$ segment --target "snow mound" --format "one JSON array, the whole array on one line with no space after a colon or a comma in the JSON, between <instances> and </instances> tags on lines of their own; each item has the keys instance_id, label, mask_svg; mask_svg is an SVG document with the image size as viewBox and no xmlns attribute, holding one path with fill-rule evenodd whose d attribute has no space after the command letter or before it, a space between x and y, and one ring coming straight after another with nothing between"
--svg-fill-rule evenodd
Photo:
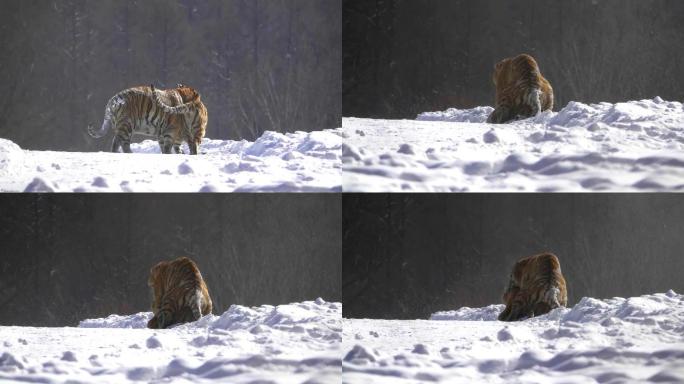
<instances>
[{"instance_id":1,"label":"snow mound","mask_svg":"<svg viewBox=\"0 0 684 384\"><path fill-rule=\"evenodd\" d=\"M161 155L158 141L148 140L131 144L132 154L99 152L94 153L44 151L25 151L9 140L0 139L0 191L53 192L228 192L237 191L260 192L335 192L341 190L341 165L342 135L340 128L309 132L282 133L267 131L254 142L204 139L200 146L200 154L196 156L177 154ZM181 148L185 154L190 152L184 143Z\"/></svg>"},{"instance_id":2,"label":"snow mound","mask_svg":"<svg viewBox=\"0 0 684 384\"><path fill-rule=\"evenodd\" d=\"M457 382L520 383L657 382L681 382L684 377L684 295L669 291L635 297L602 299L583 297L573 308L559 308L545 315L517 322L500 322L495 320L503 305L492 305L481 308L466 308L433 314L430 320L389 320L345 319L343 345L347 358L342 362L346 383L448 381L458 377ZM361 337L369 334L375 337Z\"/></svg>"},{"instance_id":3,"label":"snow mound","mask_svg":"<svg viewBox=\"0 0 684 384\"><path fill-rule=\"evenodd\" d=\"M547 111L534 117L497 125L486 124L486 118L492 107L482 107L422 113L416 120L384 120L343 118L343 130L347 138L342 153L345 192L424 191L445 192L482 191L679 191L684 189L684 110L681 102L666 101L657 97L653 99L615 103L586 104L572 101L558 112Z\"/></svg>"},{"instance_id":4,"label":"snow mound","mask_svg":"<svg viewBox=\"0 0 684 384\"><path fill-rule=\"evenodd\" d=\"M15 177L21 169L20 165L23 161L24 154L20 147L11 141L4 139L0 139L0 178Z\"/></svg>"},{"instance_id":5,"label":"snow mound","mask_svg":"<svg viewBox=\"0 0 684 384\"><path fill-rule=\"evenodd\" d=\"M426 112L419 114L416 119L422 121L438 121L461 122L485 123L489 115L493 112L494 108L489 106L481 106L470 109L464 109L450 108L444 111Z\"/></svg>"},{"instance_id":6,"label":"snow mound","mask_svg":"<svg viewBox=\"0 0 684 384\"><path fill-rule=\"evenodd\" d=\"M341 305L337 303L331 303L319 298L314 301L309 301L278 306L264 305L257 307L248 307L237 305L231 305L227 311L220 315L209 314L195 322L177 325L172 328L207 328L227 330L247 330L257 326L267 326L273 328L290 330L293 326L300 324L325 322L335 318L330 316L341 311ZM141 312L130 315L111 315L105 318L87 319L80 322L78 327L85 328L147 328L147 323L152 317L152 312Z\"/></svg>"},{"instance_id":7,"label":"snow mound","mask_svg":"<svg viewBox=\"0 0 684 384\"><path fill-rule=\"evenodd\" d=\"M607 299L598 299L583 297L573 308L559 308L545 315L536 317L529 320L557 320L564 322L586 323L591 322L599 323L619 320L642 324L650 324L659 319L675 318L682 320L682 326L684 330L684 297L671 290L666 293L660 293L629 298L622 298L618 297ZM505 307L502 303L479 308L463 307L453 311L442 311L434 313L430 316L430 320L473 321L498 321L498 316Z\"/></svg>"},{"instance_id":8,"label":"snow mound","mask_svg":"<svg viewBox=\"0 0 684 384\"><path fill-rule=\"evenodd\" d=\"M481 308L462 307L454 311L442 311L434 313L430 316L430 320L446 320L469 321L497 321L498 316L506 306L502 304L498 304L496 305L491 305Z\"/></svg>"},{"instance_id":9,"label":"snow mound","mask_svg":"<svg viewBox=\"0 0 684 384\"><path fill-rule=\"evenodd\" d=\"M119 315L113 314L105 318L91 319L86 319L79 322L78 327L85 328L135 328L139 329L143 328L147 328L147 323L152 317L152 312L143 312L131 315Z\"/></svg>"},{"instance_id":10,"label":"snow mound","mask_svg":"<svg viewBox=\"0 0 684 384\"><path fill-rule=\"evenodd\" d=\"M153 330L144 328L152 313L146 312L129 315L111 315L105 318L82 320L77 328L0 327L0 337L6 350L0 356L0 382L11 381L43 382L48 383L77 382L99 383L143 381L148 382L177 382L286 383L299 382L322 383L339 383L341 371L341 304L320 299L276 306L266 305L251 307L234 305L220 315L208 315L195 322L175 326L169 329Z\"/></svg>"}]
</instances>

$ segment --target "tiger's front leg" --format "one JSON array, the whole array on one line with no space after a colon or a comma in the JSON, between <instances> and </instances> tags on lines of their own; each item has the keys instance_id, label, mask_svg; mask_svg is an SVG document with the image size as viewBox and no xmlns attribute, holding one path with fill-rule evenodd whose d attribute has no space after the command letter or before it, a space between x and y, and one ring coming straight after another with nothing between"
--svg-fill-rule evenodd
<instances>
[{"instance_id":1,"label":"tiger's front leg","mask_svg":"<svg viewBox=\"0 0 684 384\"><path fill-rule=\"evenodd\" d=\"M487 120L487 123L496 124L504 123L514 119L513 113L509 107L501 106L495 109L490 115Z\"/></svg>"},{"instance_id":2,"label":"tiger's front leg","mask_svg":"<svg viewBox=\"0 0 684 384\"><path fill-rule=\"evenodd\" d=\"M147 324L147 328L152 329L157 329L159 328L158 324L158 320L156 315L149 320Z\"/></svg>"},{"instance_id":3,"label":"tiger's front leg","mask_svg":"<svg viewBox=\"0 0 684 384\"><path fill-rule=\"evenodd\" d=\"M189 149L191 155L197 155L198 151L198 143L193 141L188 141L188 145Z\"/></svg>"},{"instance_id":4,"label":"tiger's front leg","mask_svg":"<svg viewBox=\"0 0 684 384\"><path fill-rule=\"evenodd\" d=\"M160 148L163 154L171 154L172 149L174 145L174 141L172 137L170 136L165 135L161 141L160 142Z\"/></svg>"},{"instance_id":5,"label":"tiger's front leg","mask_svg":"<svg viewBox=\"0 0 684 384\"><path fill-rule=\"evenodd\" d=\"M164 329L169 326L174 324L173 317L171 313L167 311L160 311L151 319L148 322L147 326L151 329Z\"/></svg>"}]
</instances>

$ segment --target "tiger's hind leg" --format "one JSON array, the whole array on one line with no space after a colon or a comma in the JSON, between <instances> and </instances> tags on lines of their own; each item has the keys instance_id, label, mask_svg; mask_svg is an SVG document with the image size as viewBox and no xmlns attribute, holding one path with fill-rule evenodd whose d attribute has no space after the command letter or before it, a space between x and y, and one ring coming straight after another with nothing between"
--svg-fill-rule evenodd
<instances>
[{"instance_id":1,"label":"tiger's hind leg","mask_svg":"<svg viewBox=\"0 0 684 384\"><path fill-rule=\"evenodd\" d=\"M130 144L132 133L132 128L130 123L126 122L116 127L115 134L112 145L112 152L117 152L120 147L124 153L132 153L130 146Z\"/></svg>"},{"instance_id":2,"label":"tiger's hind leg","mask_svg":"<svg viewBox=\"0 0 684 384\"><path fill-rule=\"evenodd\" d=\"M132 153L132 151L130 147L130 138L118 135L116 135L113 140L112 145L112 152L119 152L119 148L121 148L122 149L124 153Z\"/></svg>"},{"instance_id":3,"label":"tiger's hind leg","mask_svg":"<svg viewBox=\"0 0 684 384\"><path fill-rule=\"evenodd\" d=\"M119 152L120 146L121 148L120 138L116 135L115 135L112 142L111 152L115 153Z\"/></svg>"},{"instance_id":4,"label":"tiger's hind leg","mask_svg":"<svg viewBox=\"0 0 684 384\"><path fill-rule=\"evenodd\" d=\"M183 150L181 149L180 144L176 143L178 144L174 144L173 148L176 154L184 154Z\"/></svg>"}]
</instances>

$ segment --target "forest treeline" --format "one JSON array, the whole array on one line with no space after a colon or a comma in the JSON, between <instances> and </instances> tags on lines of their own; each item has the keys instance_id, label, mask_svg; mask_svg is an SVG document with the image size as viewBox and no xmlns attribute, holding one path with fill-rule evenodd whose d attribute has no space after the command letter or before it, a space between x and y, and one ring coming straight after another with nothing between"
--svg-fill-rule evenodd
<instances>
[{"instance_id":1,"label":"forest treeline","mask_svg":"<svg viewBox=\"0 0 684 384\"><path fill-rule=\"evenodd\" d=\"M93 141L86 133L87 124L101 125L106 101L120 90L133 86L153 83L160 88L175 87L178 82L198 89L209 112L207 137L217 139L255 139L267 130L283 132L319 130L341 126L341 8L339 0L154 0L146 1L82 0L38 1L4 0L0 17L0 43L3 53L0 70L3 91L0 95L0 137L11 139L26 149L100 150L109 148L109 141Z\"/></svg>"},{"instance_id":2,"label":"forest treeline","mask_svg":"<svg viewBox=\"0 0 684 384\"><path fill-rule=\"evenodd\" d=\"M684 73L679 69L684 59L684 50L678 49L684 36L684 2L677 0L575 0L552 2L541 0L502 1L498 0L433 0L427 1L399 0L356 1L343 0L343 116L398 118L414 118L420 112L494 104L494 89L491 78L494 65L500 59L527 52L537 59L543 74L553 85L557 110L574 100L586 103L636 100L658 96L668 100L684 101Z\"/></svg>"}]
</instances>

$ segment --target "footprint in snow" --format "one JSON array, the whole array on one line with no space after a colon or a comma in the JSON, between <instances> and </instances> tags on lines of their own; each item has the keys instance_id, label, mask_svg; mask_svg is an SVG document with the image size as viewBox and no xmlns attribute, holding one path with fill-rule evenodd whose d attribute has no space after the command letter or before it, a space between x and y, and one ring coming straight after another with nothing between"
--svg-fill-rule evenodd
<instances>
[{"instance_id":1,"label":"footprint in snow","mask_svg":"<svg viewBox=\"0 0 684 384\"><path fill-rule=\"evenodd\" d=\"M36 177L28 184L24 190L24 192L55 192L55 187L49 182L38 177Z\"/></svg>"},{"instance_id":2,"label":"footprint in snow","mask_svg":"<svg viewBox=\"0 0 684 384\"><path fill-rule=\"evenodd\" d=\"M500 341L507 341L512 340L514 339L513 335L509 329L508 327L503 327L497 334L497 339Z\"/></svg>"},{"instance_id":3,"label":"footprint in snow","mask_svg":"<svg viewBox=\"0 0 684 384\"><path fill-rule=\"evenodd\" d=\"M404 143L405 144L401 144L401 145L397 151L399 153L410 155L414 155L415 153L414 149L413 148L410 144Z\"/></svg>"},{"instance_id":4,"label":"footprint in snow","mask_svg":"<svg viewBox=\"0 0 684 384\"><path fill-rule=\"evenodd\" d=\"M429 353L426 346L423 344L415 344L413 349L411 353L418 354L428 355Z\"/></svg>"},{"instance_id":5,"label":"footprint in snow","mask_svg":"<svg viewBox=\"0 0 684 384\"><path fill-rule=\"evenodd\" d=\"M208 184L203 186L202 186L199 191L201 193L212 193L219 192L217 188L214 186L210 184Z\"/></svg>"},{"instance_id":6,"label":"footprint in snow","mask_svg":"<svg viewBox=\"0 0 684 384\"><path fill-rule=\"evenodd\" d=\"M66 361L76 362L77 360L76 356L75 355L72 351L65 351L62 356L61 359L61 360Z\"/></svg>"},{"instance_id":7,"label":"footprint in snow","mask_svg":"<svg viewBox=\"0 0 684 384\"><path fill-rule=\"evenodd\" d=\"M93 186L103 188L107 188L108 186L106 179L100 176L94 178L92 183L90 184Z\"/></svg>"},{"instance_id":8,"label":"footprint in snow","mask_svg":"<svg viewBox=\"0 0 684 384\"><path fill-rule=\"evenodd\" d=\"M160 348L162 345L159 339L155 336L151 336L146 340L146 344L147 348L153 349L156 348Z\"/></svg>"},{"instance_id":9,"label":"footprint in snow","mask_svg":"<svg viewBox=\"0 0 684 384\"><path fill-rule=\"evenodd\" d=\"M494 130L495 129L490 129L490 130L483 134L483 141L488 144L490 144L495 143L500 141L498 136Z\"/></svg>"},{"instance_id":10,"label":"footprint in snow","mask_svg":"<svg viewBox=\"0 0 684 384\"><path fill-rule=\"evenodd\" d=\"M374 362L376 361L375 353L372 351L367 350L367 349L360 345L356 345L344 356L344 361L357 363Z\"/></svg>"},{"instance_id":11,"label":"footprint in snow","mask_svg":"<svg viewBox=\"0 0 684 384\"><path fill-rule=\"evenodd\" d=\"M191 174L189 173L194 173L194 171L192 167L186 162L182 162L178 167L178 173L182 175Z\"/></svg>"}]
</instances>

